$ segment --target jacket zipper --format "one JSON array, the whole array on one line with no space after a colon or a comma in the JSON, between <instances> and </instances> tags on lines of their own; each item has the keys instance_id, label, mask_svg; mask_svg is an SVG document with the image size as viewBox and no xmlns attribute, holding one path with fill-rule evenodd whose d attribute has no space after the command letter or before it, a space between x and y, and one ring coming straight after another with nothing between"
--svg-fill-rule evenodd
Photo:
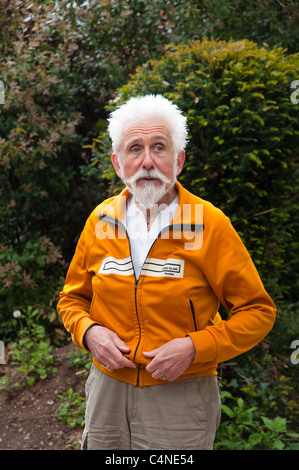
<instances>
[{"instance_id":1,"label":"jacket zipper","mask_svg":"<svg viewBox=\"0 0 299 470\"><path fill-rule=\"evenodd\" d=\"M137 291L139 279L136 278L136 273L132 262L132 264L135 280L135 307L136 315L138 323L139 331L139 338L137 346L136 346L133 358L135 362L138 349L140 344L141 338L141 329L138 312L137 303ZM116 219L104 214L100 214L99 217L100 220L105 220L109 223L116 225L121 228L124 232L127 238L129 243L130 255L132 260L131 252L132 253L131 249L131 245L127 230L123 223ZM146 256L145 260L147 259L148 255L152 248L154 244L161 235L166 229L172 229L172 226L169 226L160 231L157 237L152 244ZM139 382L140 364L138 367L137 381L136 386L139 386Z\"/></svg>"},{"instance_id":2,"label":"jacket zipper","mask_svg":"<svg viewBox=\"0 0 299 470\"><path fill-rule=\"evenodd\" d=\"M197 331L197 325L196 321L195 312L193 301L189 298L189 302L190 306L193 319L193 320L195 331Z\"/></svg>"},{"instance_id":3,"label":"jacket zipper","mask_svg":"<svg viewBox=\"0 0 299 470\"><path fill-rule=\"evenodd\" d=\"M139 279L136 278L136 274L133 263L132 262L133 273L134 271L135 283L135 307L136 315L138 323L139 331L139 339L136 347L135 350L133 358L135 362L138 349L140 344L141 338L141 329L138 312L137 303L137 291L138 283ZM129 247L131 259L132 259L131 253L132 253L130 240L126 228L123 224L122 222L118 221L118 220L104 214L100 214L99 217L100 220L106 219L106 221L114 224L120 227L124 232L126 236L129 243ZM140 365L138 365L137 381L136 386L139 386L139 381ZM151 248L154 245L152 244Z\"/></svg>"},{"instance_id":4,"label":"jacket zipper","mask_svg":"<svg viewBox=\"0 0 299 470\"><path fill-rule=\"evenodd\" d=\"M140 336L139 337L138 343L135 350L134 355L134 360L135 362L136 355L140 344L141 338L141 330L139 318L138 314L137 301L137 290L138 286L139 278L137 280L134 267L132 262L132 264L135 278L135 306L136 314L138 322ZM150 252L153 246L160 236L162 232L159 232L159 233L157 237L153 242L148 251L147 256L146 254L145 260L147 259ZM139 386L139 381L140 365L138 366L138 370L137 381L136 386ZM130 252L131 254L131 245L129 237L125 228L124 226L125 233L129 242ZM140 272L140 276L143 268L143 265ZM143 264L144 265L145 261Z\"/></svg>"},{"instance_id":5,"label":"jacket zipper","mask_svg":"<svg viewBox=\"0 0 299 470\"><path fill-rule=\"evenodd\" d=\"M141 339L141 329L138 312L137 305L137 294L138 280L136 277L135 268L134 270L133 262L132 264L135 280L135 307L136 315L138 323L139 331L139 337L137 345L135 349L134 356L133 355L134 362L135 362L137 351L138 350ZM136 386L139 386L139 381L140 365L138 365L137 380ZM131 246L130 241L128 235L127 236L129 242L130 252L131 254Z\"/></svg>"},{"instance_id":6,"label":"jacket zipper","mask_svg":"<svg viewBox=\"0 0 299 470\"><path fill-rule=\"evenodd\" d=\"M100 220L106 220L109 224L109 222L121 228L124 232L127 238L129 243L130 255L132 260L131 252L132 253L131 249L131 245L127 230L123 223L116 219L105 214L100 214L99 217ZM139 338L138 343L135 350L133 358L135 360L138 349L140 344L141 338L141 329L138 312L137 305L137 290L139 279L136 278L136 273L132 262L132 264L135 280L135 308L139 329ZM178 225L172 225L165 227L158 233L157 237L152 244L145 258L146 261L150 252L153 246L158 239L161 235L163 233L168 230L171 231L177 228L183 229L183 224ZM189 299L191 309L193 317L194 324L195 326L195 330L197 330L193 303L191 299ZM196 230L196 228L203 231L203 225L193 225L192 223L191 230ZM138 367L137 381L136 386L139 386L139 382L140 364Z\"/></svg>"}]
</instances>

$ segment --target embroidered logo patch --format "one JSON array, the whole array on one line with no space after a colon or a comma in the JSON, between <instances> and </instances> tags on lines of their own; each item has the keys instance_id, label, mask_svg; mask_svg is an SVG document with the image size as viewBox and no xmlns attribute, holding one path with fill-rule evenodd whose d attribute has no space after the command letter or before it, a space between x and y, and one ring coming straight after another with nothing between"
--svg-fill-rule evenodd
<instances>
[{"instance_id":1,"label":"embroidered logo patch","mask_svg":"<svg viewBox=\"0 0 299 470\"><path fill-rule=\"evenodd\" d=\"M165 260L156 258L147 258L142 268L141 275L144 275L154 277L168 277L183 278L184 270L184 260L169 258ZM98 271L99 274L116 274L124 276L128 276L134 274L134 272L131 258L129 257L122 259L117 259L111 256L104 259Z\"/></svg>"},{"instance_id":2,"label":"embroidered logo patch","mask_svg":"<svg viewBox=\"0 0 299 470\"><path fill-rule=\"evenodd\" d=\"M171 258L164 260L156 258L147 258L143 266L141 274L154 277L170 277L183 278L184 268L184 260L177 259Z\"/></svg>"},{"instance_id":3,"label":"embroidered logo patch","mask_svg":"<svg viewBox=\"0 0 299 470\"><path fill-rule=\"evenodd\" d=\"M132 262L131 258L129 257L122 259L117 259L111 256L104 259L99 269L98 273L109 274L116 274L120 275L127 276L134 274Z\"/></svg>"}]
</instances>

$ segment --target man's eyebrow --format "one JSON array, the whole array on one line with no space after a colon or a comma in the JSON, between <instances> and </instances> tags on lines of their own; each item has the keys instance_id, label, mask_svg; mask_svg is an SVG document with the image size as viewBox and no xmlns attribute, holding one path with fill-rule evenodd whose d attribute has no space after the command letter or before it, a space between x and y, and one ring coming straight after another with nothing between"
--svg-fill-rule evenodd
<instances>
[{"instance_id":1,"label":"man's eyebrow","mask_svg":"<svg viewBox=\"0 0 299 470\"><path fill-rule=\"evenodd\" d=\"M158 141L156 140L161 141L161 140L165 142L167 142L168 141L166 137L162 135L156 135L154 136L149 140L154 141Z\"/></svg>"},{"instance_id":2,"label":"man's eyebrow","mask_svg":"<svg viewBox=\"0 0 299 470\"><path fill-rule=\"evenodd\" d=\"M126 146L128 148L129 148L137 144L139 144L143 142L143 141L142 137L138 137L134 138L132 136L132 140L129 140ZM161 141L165 142L167 143L168 141L166 137L162 135L156 135L152 137L151 136L150 142Z\"/></svg>"},{"instance_id":3,"label":"man's eyebrow","mask_svg":"<svg viewBox=\"0 0 299 470\"><path fill-rule=\"evenodd\" d=\"M129 148L133 146L134 145L138 144L142 142L142 139L138 137L134 138L131 139L133 140L129 140L126 145L126 148Z\"/></svg>"}]
</instances>

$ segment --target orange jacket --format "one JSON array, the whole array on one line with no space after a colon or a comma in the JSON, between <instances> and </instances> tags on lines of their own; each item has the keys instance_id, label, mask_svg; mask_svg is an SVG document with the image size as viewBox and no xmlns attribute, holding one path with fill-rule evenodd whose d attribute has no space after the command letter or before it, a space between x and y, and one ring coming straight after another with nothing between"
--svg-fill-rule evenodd
<instances>
[{"instance_id":1,"label":"orange jacket","mask_svg":"<svg viewBox=\"0 0 299 470\"><path fill-rule=\"evenodd\" d=\"M143 351L150 351L173 339L190 335L197 351L194 361L178 380L203 375L217 375L217 364L230 359L250 349L263 339L272 328L275 318L275 305L267 293L247 251L227 217L210 203L193 195L177 183L179 194L179 207L169 227L161 232L150 250L137 283L130 255L130 243L122 221L128 195L127 188L118 196L105 201L96 208L88 219L77 246L75 254L69 268L58 306L58 311L66 328L72 335L73 341L81 348L85 348L84 341L85 331L96 322L116 332L132 351L127 356L139 366L135 369L125 368L107 372L94 358L94 363L102 372L122 381L141 386L165 383L154 379L144 368L150 361L143 356ZM222 320L218 312L220 301L230 314L228 320Z\"/></svg>"}]
</instances>

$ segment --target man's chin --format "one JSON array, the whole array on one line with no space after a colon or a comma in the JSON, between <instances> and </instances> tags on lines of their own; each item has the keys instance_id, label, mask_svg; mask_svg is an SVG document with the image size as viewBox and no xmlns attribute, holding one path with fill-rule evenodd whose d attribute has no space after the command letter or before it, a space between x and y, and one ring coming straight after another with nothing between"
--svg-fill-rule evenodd
<instances>
[{"instance_id":1,"label":"man's chin","mask_svg":"<svg viewBox=\"0 0 299 470\"><path fill-rule=\"evenodd\" d=\"M138 184L137 184L130 188L129 188L136 201L140 204L146 209L149 209L152 205L156 204L165 196L166 192L165 184L160 182L159 186L156 186L152 181L149 183L143 184L141 188Z\"/></svg>"}]
</instances>

